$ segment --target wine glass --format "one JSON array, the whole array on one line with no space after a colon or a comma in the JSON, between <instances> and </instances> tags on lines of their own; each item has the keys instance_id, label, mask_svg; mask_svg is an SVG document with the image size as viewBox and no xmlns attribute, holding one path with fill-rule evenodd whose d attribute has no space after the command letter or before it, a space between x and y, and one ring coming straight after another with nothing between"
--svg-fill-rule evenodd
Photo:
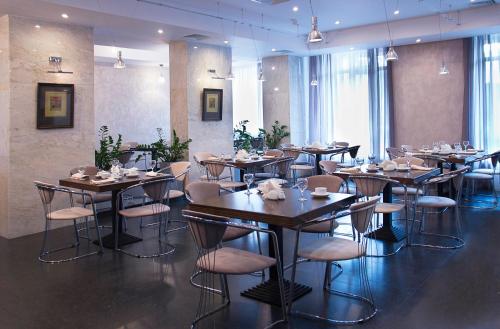
<instances>
[{"instance_id":1,"label":"wine glass","mask_svg":"<svg viewBox=\"0 0 500 329\"><path fill-rule=\"evenodd\" d=\"M364 164L364 158L358 157L356 157L355 160L358 166L360 166Z\"/></svg>"},{"instance_id":2,"label":"wine glass","mask_svg":"<svg viewBox=\"0 0 500 329\"><path fill-rule=\"evenodd\" d=\"M470 142L468 141L463 141L464 149L465 150L467 150L470 144Z\"/></svg>"},{"instance_id":3,"label":"wine glass","mask_svg":"<svg viewBox=\"0 0 500 329\"><path fill-rule=\"evenodd\" d=\"M375 159L375 155L372 153L371 152L368 156L369 163L372 164L374 163Z\"/></svg>"},{"instance_id":4,"label":"wine glass","mask_svg":"<svg viewBox=\"0 0 500 329\"><path fill-rule=\"evenodd\" d=\"M299 199L299 201L304 201L308 200L304 197L304 192L307 188L308 186L308 182L307 178L299 178L298 177L296 186L297 186L301 194L301 196Z\"/></svg>"},{"instance_id":5,"label":"wine glass","mask_svg":"<svg viewBox=\"0 0 500 329\"><path fill-rule=\"evenodd\" d=\"M248 196L249 195L251 194L250 189L250 185L253 183L254 179L254 174L250 173L246 173L248 174L244 174L243 178L245 183L246 183L247 187L247 191L245 192Z\"/></svg>"}]
</instances>

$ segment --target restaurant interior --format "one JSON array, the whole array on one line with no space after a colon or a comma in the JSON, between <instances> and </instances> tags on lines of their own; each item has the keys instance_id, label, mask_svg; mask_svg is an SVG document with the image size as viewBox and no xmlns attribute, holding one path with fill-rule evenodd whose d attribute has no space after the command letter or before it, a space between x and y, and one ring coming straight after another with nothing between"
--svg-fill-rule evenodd
<instances>
[{"instance_id":1,"label":"restaurant interior","mask_svg":"<svg viewBox=\"0 0 500 329\"><path fill-rule=\"evenodd\" d=\"M0 0L0 329L98 328L105 329L202 328L233 329L267 328L460 329L500 328L500 238L500 210L498 206L500 143L500 1L493 0Z\"/></svg>"}]
</instances>

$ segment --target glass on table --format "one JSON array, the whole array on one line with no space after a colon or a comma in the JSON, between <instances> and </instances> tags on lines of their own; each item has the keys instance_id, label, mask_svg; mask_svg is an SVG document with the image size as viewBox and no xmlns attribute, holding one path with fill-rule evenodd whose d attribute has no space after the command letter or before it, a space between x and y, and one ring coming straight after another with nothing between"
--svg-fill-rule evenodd
<instances>
[{"instance_id":1,"label":"glass on table","mask_svg":"<svg viewBox=\"0 0 500 329\"><path fill-rule=\"evenodd\" d=\"M308 186L308 182L307 178L298 178L297 181L296 186L297 186L299 190L301 195L299 199L299 201L304 201L308 200L304 197L304 192L307 188Z\"/></svg>"},{"instance_id":2,"label":"glass on table","mask_svg":"<svg viewBox=\"0 0 500 329\"><path fill-rule=\"evenodd\" d=\"M422 150L424 151L428 151L429 149L429 145L424 144L423 146L422 144Z\"/></svg>"},{"instance_id":3,"label":"glass on table","mask_svg":"<svg viewBox=\"0 0 500 329\"><path fill-rule=\"evenodd\" d=\"M464 149L465 150L467 150L468 149L470 145L469 141L463 141Z\"/></svg>"},{"instance_id":4,"label":"glass on table","mask_svg":"<svg viewBox=\"0 0 500 329\"><path fill-rule=\"evenodd\" d=\"M250 173L246 173L248 174L244 174L243 179L247 186L247 191L245 192L248 196L249 195L251 194L250 189L250 187L254 180L254 174Z\"/></svg>"},{"instance_id":5,"label":"glass on table","mask_svg":"<svg viewBox=\"0 0 500 329\"><path fill-rule=\"evenodd\" d=\"M457 152L461 151L462 149L461 143L459 142L455 143L454 144L454 150Z\"/></svg>"},{"instance_id":6,"label":"glass on table","mask_svg":"<svg viewBox=\"0 0 500 329\"><path fill-rule=\"evenodd\" d=\"M364 163L364 158L358 157L357 158L356 156L355 161L358 166L362 166Z\"/></svg>"},{"instance_id":7,"label":"glass on table","mask_svg":"<svg viewBox=\"0 0 500 329\"><path fill-rule=\"evenodd\" d=\"M369 164L374 164L375 160L375 155L372 153L371 152L368 156Z\"/></svg>"}]
</instances>

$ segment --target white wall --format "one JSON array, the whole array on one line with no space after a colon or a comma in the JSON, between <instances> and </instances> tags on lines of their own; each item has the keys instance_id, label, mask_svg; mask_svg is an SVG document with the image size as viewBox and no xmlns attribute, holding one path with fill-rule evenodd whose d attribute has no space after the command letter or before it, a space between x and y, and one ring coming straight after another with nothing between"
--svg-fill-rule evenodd
<instances>
[{"instance_id":1,"label":"white wall","mask_svg":"<svg viewBox=\"0 0 500 329\"><path fill-rule=\"evenodd\" d=\"M149 144L157 139L157 133L156 128L163 128L165 136L170 136L170 97L169 74L167 67L162 69L165 80L164 84L159 83L160 68L148 66L133 66L129 65L124 69L114 69L111 63L96 63L94 73L95 127L97 132L102 125L107 125L115 138L119 132L123 137L123 141L134 141L143 144ZM98 136L96 132L96 143Z\"/></svg>"}]
</instances>

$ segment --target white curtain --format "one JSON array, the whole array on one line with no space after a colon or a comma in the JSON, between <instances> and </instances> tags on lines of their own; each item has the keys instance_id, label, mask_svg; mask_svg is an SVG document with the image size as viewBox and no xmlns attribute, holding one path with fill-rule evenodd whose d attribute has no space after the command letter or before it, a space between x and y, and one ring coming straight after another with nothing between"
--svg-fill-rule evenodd
<instances>
[{"instance_id":1,"label":"white curtain","mask_svg":"<svg viewBox=\"0 0 500 329\"><path fill-rule=\"evenodd\" d=\"M234 78L232 87L233 95L233 126L236 126L240 121L249 120L247 128L250 133L255 136L258 134L258 129L263 127L262 100L262 83L258 80L257 67L257 63L247 63L240 65L234 65L233 70Z\"/></svg>"}]
</instances>

